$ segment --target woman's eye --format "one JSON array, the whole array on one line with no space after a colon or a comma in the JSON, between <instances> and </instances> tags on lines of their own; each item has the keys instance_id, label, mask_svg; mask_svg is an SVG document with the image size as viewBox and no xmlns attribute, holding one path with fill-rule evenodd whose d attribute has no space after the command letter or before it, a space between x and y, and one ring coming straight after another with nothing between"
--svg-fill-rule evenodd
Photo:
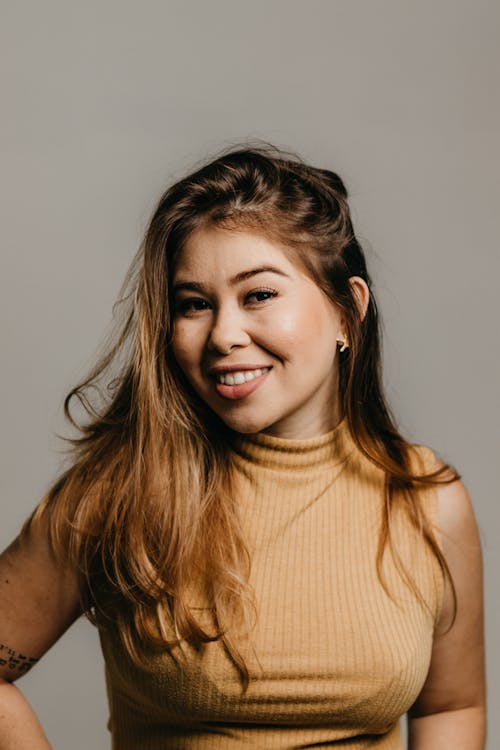
<instances>
[{"instance_id":1,"label":"woman's eye","mask_svg":"<svg viewBox=\"0 0 500 750\"><path fill-rule=\"evenodd\" d=\"M189 298L180 301L175 304L175 312L183 314L188 314L191 312L195 312L204 309L204 305L208 304L203 299L199 298Z\"/></svg>"},{"instance_id":2,"label":"woman's eye","mask_svg":"<svg viewBox=\"0 0 500 750\"><path fill-rule=\"evenodd\" d=\"M272 298L277 296L277 291L272 289L262 289L260 290L256 290L251 292L247 295L247 299L251 297L255 297L257 302L264 302Z\"/></svg>"}]
</instances>

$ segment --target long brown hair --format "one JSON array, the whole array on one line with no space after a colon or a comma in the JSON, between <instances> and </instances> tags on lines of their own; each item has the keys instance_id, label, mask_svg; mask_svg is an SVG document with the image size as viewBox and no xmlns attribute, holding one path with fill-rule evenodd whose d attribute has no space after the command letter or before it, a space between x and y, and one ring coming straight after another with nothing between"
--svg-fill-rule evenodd
<instances>
[{"instance_id":1,"label":"long brown hair","mask_svg":"<svg viewBox=\"0 0 500 750\"><path fill-rule=\"evenodd\" d=\"M129 654L139 666L143 646L167 648L184 638L196 646L219 637L239 668L244 690L248 687L248 670L231 632L230 623L238 616L246 622L254 600L248 582L250 561L231 487L230 430L195 394L171 354L173 307L170 286L178 254L193 231L210 226L252 229L283 244L345 315L350 348L339 355L339 393L342 413L358 449L386 475L386 500L377 561L378 574L383 585L382 558L387 545L398 559L390 533L391 515L397 502L402 503L454 588L445 559L419 503L418 488L455 480L459 475L447 465L429 474L414 472L410 444L399 434L383 395L378 312L363 252L352 228L345 185L336 173L305 164L298 156L280 151L268 143L228 150L169 188L160 200L121 291L116 310L124 310L124 318L92 372L65 397L65 414L80 434L71 440L70 465L52 486L23 529L47 520L55 554L75 565L81 576L82 608L93 621L104 627L113 621ZM196 576L203 579L213 612L215 632L210 632L196 620L186 598L188 587ZM367 311L362 319L348 278L355 275L365 280L371 292ZM75 400L84 410L84 418L76 419L69 407ZM399 561L400 572L419 598L410 574ZM173 625L177 640L167 638L165 616Z\"/></svg>"}]
</instances>

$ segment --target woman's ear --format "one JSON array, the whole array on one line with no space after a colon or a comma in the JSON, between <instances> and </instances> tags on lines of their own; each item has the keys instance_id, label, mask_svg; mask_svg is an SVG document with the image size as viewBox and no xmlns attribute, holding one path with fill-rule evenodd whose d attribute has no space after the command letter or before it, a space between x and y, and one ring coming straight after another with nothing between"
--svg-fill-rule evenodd
<instances>
[{"instance_id":1,"label":"woman's ear","mask_svg":"<svg viewBox=\"0 0 500 750\"><path fill-rule=\"evenodd\" d=\"M349 279L356 301L361 320L365 317L369 302L370 292L367 284L360 276L351 276Z\"/></svg>"}]
</instances>

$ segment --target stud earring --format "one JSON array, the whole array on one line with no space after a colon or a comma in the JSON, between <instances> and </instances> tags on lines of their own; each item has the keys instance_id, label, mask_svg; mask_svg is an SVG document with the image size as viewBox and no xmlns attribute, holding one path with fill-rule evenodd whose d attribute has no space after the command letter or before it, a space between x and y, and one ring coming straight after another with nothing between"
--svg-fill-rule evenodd
<instances>
[{"instance_id":1,"label":"stud earring","mask_svg":"<svg viewBox=\"0 0 500 750\"><path fill-rule=\"evenodd\" d=\"M340 351L341 353L345 351L349 346L347 338L347 336L345 336L344 339L336 339L337 343L341 345Z\"/></svg>"}]
</instances>

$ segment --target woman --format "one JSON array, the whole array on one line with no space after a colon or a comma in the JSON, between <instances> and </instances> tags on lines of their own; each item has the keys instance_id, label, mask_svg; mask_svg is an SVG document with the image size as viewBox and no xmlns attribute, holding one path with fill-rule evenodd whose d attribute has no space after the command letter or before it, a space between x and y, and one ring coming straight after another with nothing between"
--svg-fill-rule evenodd
<instances>
[{"instance_id":1,"label":"woman","mask_svg":"<svg viewBox=\"0 0 500 750\"><path fill-rule=\"evenodd\" d=\"M268 145L227 152L171 187L160 200L126 283L122 302L130 306L116 340L85 382L69 393L64 407L76 396L89 413L68 465L1 560L0 641L3 645L0 748L48 748L48 743L30 707L10 683L40 657L83 611L98 625L106 666L113 748L291 748L324 746L401 749L399 718L408 711L411 750L483 749L485 720L481 553L471 502L457 472L426 448L409 444L397 430L382 393L377 309L362 250L352 230L345 186L335 173L313 167Z\"/></svg>"}]
</instances>

